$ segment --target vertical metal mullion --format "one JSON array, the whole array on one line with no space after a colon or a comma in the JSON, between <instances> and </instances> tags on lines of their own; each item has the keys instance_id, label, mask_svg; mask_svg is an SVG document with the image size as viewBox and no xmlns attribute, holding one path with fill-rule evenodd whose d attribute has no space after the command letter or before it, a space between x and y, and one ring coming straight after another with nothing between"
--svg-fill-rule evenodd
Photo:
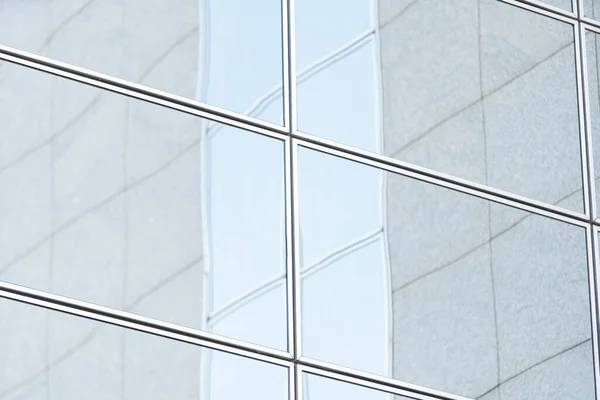
<instances>
[{"instance_id":1,"label":"vertical metal mullion","mask_svg":"<svg viewBox=\"0 0 600 400\"><path fill-rule=\"evenodd\" d=\"M290 381L290 400L302 400L301 372L296 361L301 357L300 320L299 305L300 307L299 254L298 227L297 176L297 147L293 136L297 129L296 116L296 87L295 64L295 7L294 0L282 0L283 32L284 43L283 47L284 57L284 118L288 136L285 142L286 203L287 284L288 316L288 350L292 355L294 363L290 371L289 377Z\"/></svg>"},{"instance_id":2,"label":"vertical metal mullion","mask_svg":"<svg viewBox=\"0 0 600 400\"><path fill-rule=\"evenodd\" d=\"M281 15L282 21L281 25L282 29L282 74L283 80L282 84L283 92L283 103L284 107L283 111L284 115L284 124L285 128L290 129L290 82L289 77L290 71L289 64L289 17L288 19L289 11L288 12L289 5L289 0L281 0Z\"/></svg>"},{"instance_id":3,"label":"vertical metal mullion","mask_svg":"<svg viewBox=\"0 0 600 400\"><path fill-rule=\"evenodd\" d=\"M287 4L286 8L287 14L287 52L286 56L288 81L287 80L288 92L288 117L289 125L286 125L289 129L288 133L291 135L295 133L297 129L296 112L296 73L295 50L295 0L282 0Z\"/></svg>"},{"instance_id":4,"label":"vertical metal mullion","mask_svg":"<svg viewBox=\"0 0 600 400\"><path fill-rule=\"evenodd\" d=\"M293 211L293 194L292 159L291 140L288 136L285 141L285 211L286 259L286 272L287 330L288 351L295 360L296 358L296 330L295 313L294 264L294 257L295 251L293 243L294 218Z\"/></svg>"},{"instance_id":5,"label":"vertical metal mullion","mask_svg":"<svg viewBox=\"0 0 600 400\"><path fill-rule=\"evenodd\" d=\"M298 399L302 399L303 397L303 368L302 366L298 364L294 364L295 379L296 393Z\"/></svg>"}]
</instances>

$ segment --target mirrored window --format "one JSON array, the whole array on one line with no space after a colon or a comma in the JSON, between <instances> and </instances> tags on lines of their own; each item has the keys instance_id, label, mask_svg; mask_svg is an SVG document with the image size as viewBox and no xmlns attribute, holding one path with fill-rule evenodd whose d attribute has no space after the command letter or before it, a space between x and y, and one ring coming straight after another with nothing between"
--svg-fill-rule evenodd
<instances>
[{"instance_id":1,"label":"mirrored window","mask_svg":"<svg viewBox=\"0 0 600 400\"><path fill-rule=\"evenodd\" d=\"M581 154L573 25L497 0L350 1L340 14L338 0L297 0L296 27L297 49L297 124L300 131L506 191L583 213ZM554 5L568 9L571 0L558 0Z\"/></svg>"},{"instance_id":2,"label":"mirrored window","mask_svg":"<svg viewBox=\"0 0 600 400\"><path fill-rule=\"evenodd\" d=\"M301 263L301 323L303 356L397 379L406 382L471 398L502 393L501 398L558 398L588 399L594 397L594 389L586 237L585 228L520 210L299 146L298 163Z\"/></svg>"},{"instance_id":3,"label":"mirrored window","mask_svg":"<svg viewBox=\"0 0 600 400\"><path fill-rule=\"evenodd\" d=\"M279 124L283 124L281 0L181 0L174 3L168 0L80 0L34 1L7 0L0 2L0 44L17 48L189 98ZM274 109L269 114L261 114L267 108Z\"/></svg>"},{"instance_id":4,"label":"mirrored window","mask_svg":"<svg viewBox=\"0 0 600 400\"><path fill-rule=\"evenodd\" d=\"M59 399L63 400L88 399L171 399L234 400L239 399L288 400L288 370L283 367L193 345L109 325L0 298L0 398L13 400L22 399Z\"/></svg>"},{"instance_id":5,"label":"mirrored window","mask_svg":"<svg viewBox=\"0 0 600 400\"><path fill-rule=\"evenodd\" d=\"M0 279L107 306L280 349L287 350L285 276L284 145L280 140L245 131L10 64L0 64L0 118L3 122L0 149L0 212Z\"/></svg>"}]
</instances>

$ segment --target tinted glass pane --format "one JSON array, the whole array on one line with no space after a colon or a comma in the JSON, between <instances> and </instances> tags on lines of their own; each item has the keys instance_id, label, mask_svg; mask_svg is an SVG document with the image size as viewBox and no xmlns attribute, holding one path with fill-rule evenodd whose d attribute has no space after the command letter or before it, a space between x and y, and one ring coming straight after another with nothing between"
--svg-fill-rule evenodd
<instances>
[{"instance_id":1,"label":"tinted glass pane","mask_svg":"<svg viewBox=\"0 0 600 400\"><path fill-rule=\"evenodd\" d=\"M209 319L236 301L238 323L221 324L218 330L220 334L286 350L285 290L271 293L271 302L246 295L273 281L285 283L284 147L281 141L245 131L212 123L206 120L10 64L1 64L0 72L0 118L3 122L0 156L0 217L0 279L200 329L212 329ZM248 311L259 322L251 332L244 322Z\"/></svg>"},{"instance_id":2,"label":"tinted glass pane","mask_svg":"<svg viewBox=\"0 0 600 400\"><path fill-rule=\"evenodd\" d=\"M101 72L241 113L265 118L274 123L282 123L283 106L281 92L282 80L281 0L225 0L213 1L181 0L175 4L168 0L72 0L23 2L19 0L9 0L0 2L0 43ZM259 112L268 104L275 104L278 112L263 116Z\"/></svg>"},{"instance_id":3,"label":"tinted glass pane","mask_svg":"<svg viewBox=\"0 0 600 400\"><path fill-rule=\"evenodd\" d=\"M340 13L337 0L299 0L296 27L297 47L297 113L299 129L305 132L545 202L583 211L581 162L573 26L497 0L354 1ZM557 6L568 7L571 0L561 0ZM577 192L577 201L564 201Z\"/></svg>"},{"instance_id":4,"label":"tinted glass pane","mask_svg":"<svg viewBox=\"0 0 600 400\"><path fill-rule=\"evenodd\" d=\"M498 391L512 394L506 398L553 399L569 398L588 399L594 396L586 240L584 228L515 209L427 183L300 147L298 164L301 259L301 311L303 355L332 363L471 398Z\"/></svg>"},{"instance_id":5,"label":"tinted glass pane","mask_svg":"<svg viewBox=\"0 0 600 400\"><path fill-rule=\"evenodd\" d=\"M323 400L337 398L347 400L389 400L393 399L400 400L410 400L407 397L399 396L349 383L311 374L303 373L303 391L305 394L305 398L316 400Z\"/></svg>"},{"instance_id":6,"label":"tinted glass pane","mask_svg":"<svg viewBox=\"0 0 600 400\"><path fill-rule=\"evenodd\" d=\"M206 399L233 400L242 398L276 400L288 399L288 385L286 368L158 337L3 299L0 300L0 395L4 399L62 399Z\"/></svg>"}]
</instances>

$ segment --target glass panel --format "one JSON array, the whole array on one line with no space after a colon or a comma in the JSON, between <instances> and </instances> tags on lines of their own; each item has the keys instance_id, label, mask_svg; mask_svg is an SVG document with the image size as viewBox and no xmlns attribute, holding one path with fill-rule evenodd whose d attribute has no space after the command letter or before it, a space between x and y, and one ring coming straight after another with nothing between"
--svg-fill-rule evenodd
<instances>
[{"instance_id":1,"label":"glass panel","mask_svg":"<svg viewBox=\"0 0 600 400\"><path fill-rule=\"evenodd\" d=\"M583 211L582 181L573 26L496 0L351 1L352 6L344 8L344 21L337 23L342 17L337 8L338 0L298 0L297 31L297 101L298 127L302 131L366 150L549 203ZM573 193L579 193L578 201L565 202ZM567 7L571 0L561 0Z\"/></svg>"},{"instance_id":2,"label":"glass panel","mask_svg":"<svg viewBox=\"0 0 600 400\"><path fill-rule=\"evenodd\" d=\"M72 0L24 2L17 0L0 1L0 43L111 75L248 115L261 117L259 103L277 103L278 113L264 116L271 122L282 124L283 106L281 93L282 73L281 0L258 0L250 2L245 0L181 0L174 6L170 0Z\"/></svg>"},{"instance_id":3,"label":"glass panel","mask_svg":"<svg viewBox=\"0 0 600 400\"><path fill-rule=\"evenodd\" d=\"M592 144L594 164L594 178L597 210L598 213L600 202L599 203L600 195L600 78L600 35L592 32L586 31L586 38L587 62L588 94L588 98L590 109L590 126L592 137Z\"/></svg>"},{"instance_id":4,"label":"glass panel","mask_svg":"<svg viewBox=\"0 0 600 400\"><path fill-rule=\"evenodd\" d=\"M282 141L218 124L192 116L10 64L0 64L0 118L3 122L0 151L0 216L0 279L200 329L212 329L206 322L221 308L273 280L285 281L284 145ZM252 332L245 325L245 308L238 310L237 323L231 322L220 327L221 334L284 350L287 346L285 303L285 292L279 291L270 296L277 308L257 297L240 300L244 304L256 301L250 308L258 323Z\"/></svg>"},{"instance_id":5,"label":"glass panel","mask_svg":"<svg viewBox=\"0 0 600 400\"><path fill-rule=\"evenodd\" d=\"M586 17L592 18L597 20L600 19L600 1L596 0L581 0L579 1L583 1L584 15Z\"/></svg>"},{"instance_id":6,"label":"glass panel","mask_svg":"<svg viewBox=\"0 0 600 400\"><path fill-rule=\"evenodd\" d=\"M303 373L303 389L305 398L313 400L326 400L335 398L347 400L409 400L409 398L388 393L345 382L307 373Z\"/></svg>"},{"instance_id":7,"label":"glass panel","mask_svg":"<svg viewBox=\"0 0 600 400\"><path fill-rule=\"evenodd\" d=\"M288 372L286 368L155 336L113 326L0 298L0 397L7 400L26 399L59 399L63 400L88 399L208 399L231 400L239 399L282 400L288 398Z\"/></svg>"},{"instance_id":8,"label":"glass panel","mask_svg":"<svg viewBox=\"0 0 600 400\"><path fill-rule=\"evenodd\" d=\"M551 6L557 7L567 11L572 11L573 9L571 0L539 0L543 3L547 4ZM586 1L588 0L583 0Z\"/></svg>"},{"instance_id":9,"label":"glass panel","mask_svg":"<svg viewBox=\"0 0 600 400\"><path fill-rule=\"evenodd\" d=\"M594 387L585 229L326 154L300 147L298 165L301 248L301 311L303 355L328 362L471 398L498 391L512 393L505 398L541 399L594 398Z\"/></svg>"}]
</instances>

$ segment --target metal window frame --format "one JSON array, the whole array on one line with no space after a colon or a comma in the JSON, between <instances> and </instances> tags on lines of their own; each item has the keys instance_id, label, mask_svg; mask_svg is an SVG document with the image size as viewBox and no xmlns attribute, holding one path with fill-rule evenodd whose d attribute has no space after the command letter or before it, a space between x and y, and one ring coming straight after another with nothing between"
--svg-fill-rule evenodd
<instances>
[{"instance_id":1,"label":"metal window frame","mask_svg":"<svg viewBox=\"0 0 600 400\"><path fill-rule=\"evenodd\" d=\"M0 297L13 300L155 335L282 366L288 369L289 399L302 399L302 378L304 374L317 375L416 399L465 400L463 397L315 360L302 356L301 337L298 195L297 175L298 171L298 146L308 148L397 174L585 228L586 236L596 398L600 400L600 354L598 343L598 314L600 279L597 272L600 261L600 221L597 217L587 72L585 35L588 31L600 34L600 22L584 15L583 0L572 0L572 10L564 10L537 0L496 0L572 25L574 30L578 107L585 212L581 213L428 169L298 131L296 120L295 11L294 0L281 0L282 30L284 127L278 125L166 92L0 44L0 59L12 63L217 122L278 139L284 141L285 163L286 272L288 351L280 351L102 306L0 281Z\"/></svg>"}]
</instances>

